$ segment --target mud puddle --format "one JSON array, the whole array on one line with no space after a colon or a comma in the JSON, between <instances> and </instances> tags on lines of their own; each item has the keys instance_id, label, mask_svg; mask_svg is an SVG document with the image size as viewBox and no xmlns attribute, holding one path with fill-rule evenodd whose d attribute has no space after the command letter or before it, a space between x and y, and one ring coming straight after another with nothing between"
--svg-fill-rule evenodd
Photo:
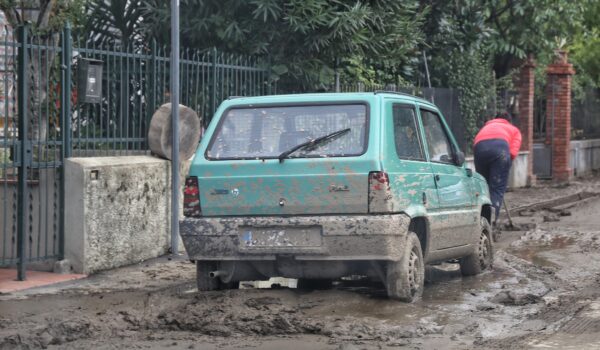
<instances>
[{"instance_id":1,"label":"mud puddle","mask_svg":"<svg viewBox=\"0 0 600 350\"><path fill-rule=\"evenodd\" d=\"M542 244L541 245L539 240L529 242L529 244L524 244L520 246L510 247L507 251L511 254L528 261L538 266L558 268L560 265L555 262L552 258L544 256L544 253L564 249L575 244L575 239L571 237L559 236L549 238L549 241Z\"/></svg>"},{"instance_id":2,"label":"mud puddle","mask_svg":"<svg viewBox=\"0 0 600 350\"><path fill-rule=\"evenodd\" d=\"M427 282L422 300L411 305L387 300L382 284L365 281L343 281L330 290L304 291L291 288L251 289L199 293L194 290L194 266L186 261L169 262L124 269L56 290L46 290L0 301L0 349L165 349L218 349L222 348L265 349L295 348L314 349L382 349L402 347L410 349L492 349L544 347L558 349L560 345L576 344L583 349L600 342L598 334L600 303L600 231L589 229L596 218L584 210L573 210L573 216L559 222L546 223L537 229L513 236L515 240L502 242L509 248L497 250L493 270L474 277L462 278L457 265L448 263L427 268ZM584 339L570 344L568 340L576 332ZM594 208L599 202L586 204Z\"/></svg>"}]
</instances>

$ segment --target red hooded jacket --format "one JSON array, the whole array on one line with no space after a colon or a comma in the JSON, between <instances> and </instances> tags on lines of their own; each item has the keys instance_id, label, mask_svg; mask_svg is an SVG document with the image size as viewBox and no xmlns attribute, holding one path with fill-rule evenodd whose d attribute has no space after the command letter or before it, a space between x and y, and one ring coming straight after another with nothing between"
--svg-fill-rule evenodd
<instances>
[{"instance_id":1,"label":"red hooded jacket","mask_svg":"<svg viewBox=\"0 0 600 350\"><path fill-rule=\"evenodd\" d=\"M474 145L481 141L493 139L500 139L504 140L508 143L510 151L511 159L515 159L517 156L521 145L522 137L519 129L511 124L508 120L501 118L497 118L487 122L481 130L477 134L474 141Z\"/></svg>"}]
</instances>

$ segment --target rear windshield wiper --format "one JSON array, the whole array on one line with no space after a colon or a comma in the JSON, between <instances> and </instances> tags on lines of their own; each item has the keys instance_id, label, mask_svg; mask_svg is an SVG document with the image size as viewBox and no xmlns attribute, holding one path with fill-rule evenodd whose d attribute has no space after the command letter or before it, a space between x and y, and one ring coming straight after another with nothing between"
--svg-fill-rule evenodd
<instances>
[{"instance_id":1,"label":"rear windshield wiper","mask_svg":"<svg viewBox=\"0 0 600 350\"><path fill-rule=\"evenodd\" d=\"M283 160L293 153L301 149L313 147L320 144L333 139L344 134L345 134L351 130L349 127L345 129L339 130L323 136L319 137L297 145L282 153L278 156L279 162L283 162Z\"/></svg>"}]
</instances>

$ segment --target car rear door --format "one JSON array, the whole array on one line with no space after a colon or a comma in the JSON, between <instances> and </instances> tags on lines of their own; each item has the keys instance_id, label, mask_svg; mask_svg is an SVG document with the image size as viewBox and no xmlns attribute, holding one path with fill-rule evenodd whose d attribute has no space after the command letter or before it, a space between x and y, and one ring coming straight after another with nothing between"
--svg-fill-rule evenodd
<instances>
[{"instance_id":1,"label":"car rear door","mask_svg":"<svg viewBox=\"0 0 600 350\"><path fill-rule=\"evenodd\" d=\"M476 209L471 189L472 177L463 164L459 165L455 164L455 155L458 148L451 134L440 113L431 107L421 105L419 110L425 138L427 145L427 152L430 162L439 199L439 210L431 221L431 230L437 237L432 242L432 249L439 250L463 246L473 242L473 237L477 232L479 214Z\"/></svg>"},{"instance_id":2,"label":"car rear door","mask_svg":"<svg viewBox=\"0 0 600 350\"><path fill-rule=\"evenodd\" d=\"M368 175L370 170L377 167L374 157L368 153L370 113L370 105L364 101L349 101L349 102L310 104L286 104L238 107L227 110L219 122L204 155L194 161L189 173L198 176L202 216L307 215L336 214L364 214L368 212ZM278 155L310 140L342 130L348 130L330 141L313 148L300 149L284 159L277 159Z\"/></svg>"}]
</instances>

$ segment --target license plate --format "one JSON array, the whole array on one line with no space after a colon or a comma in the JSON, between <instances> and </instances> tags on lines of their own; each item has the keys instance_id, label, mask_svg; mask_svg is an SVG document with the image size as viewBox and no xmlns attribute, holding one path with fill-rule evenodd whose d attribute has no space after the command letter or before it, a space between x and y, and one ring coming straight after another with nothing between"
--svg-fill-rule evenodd
<instances>
[{"instance_id":1,"label":"license plate","mask_svg":"<svg viewBox=\"0 0 600 350\"><path fill-rule=\"evenodd\" d=\"M322 247L322 242L321 227L296 227L292 228L286 227L270 227L264 228L242 227L239 232L240 244L242 248L252 249L253 248L277 248L310 247Z\"/></svg>"}]
</instances>

